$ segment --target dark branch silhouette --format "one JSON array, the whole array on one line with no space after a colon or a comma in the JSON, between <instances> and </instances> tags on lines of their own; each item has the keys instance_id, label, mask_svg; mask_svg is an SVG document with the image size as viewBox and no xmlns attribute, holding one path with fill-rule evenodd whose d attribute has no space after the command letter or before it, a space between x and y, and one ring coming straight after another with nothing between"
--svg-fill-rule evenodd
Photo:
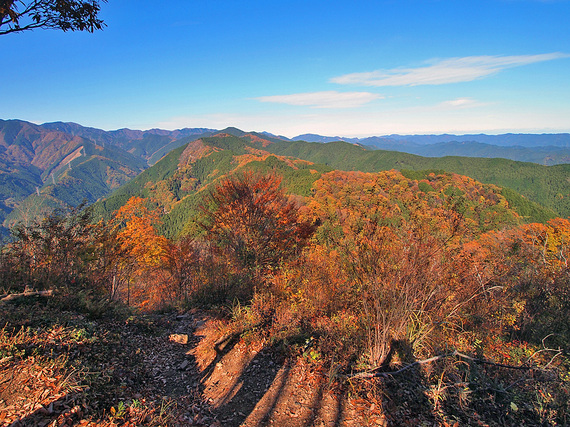
<instances>
[{"instance_id":1,"label":"dark branch silhouette","mask_svg":"<svg viewBox=\"0 0 570 427\"><path fill-rule=\"evenodd\" d=\"M75 0L35 0L31 1L17 0L0 0L0 35L7 34L40 28L47 29L59 29L63 31L86 31L91 32L102 29L106 24L99 18L100 4L106 0L79 1Z\"/></svg>"}]
</instances>

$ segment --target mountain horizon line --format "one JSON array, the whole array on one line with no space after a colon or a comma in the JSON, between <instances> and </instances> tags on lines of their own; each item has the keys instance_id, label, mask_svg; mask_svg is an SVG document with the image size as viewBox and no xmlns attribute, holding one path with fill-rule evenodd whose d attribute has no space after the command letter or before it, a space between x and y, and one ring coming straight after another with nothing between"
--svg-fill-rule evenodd
<instances>
[{"instance_id":1,"label":"mountain horizon line","mask_svg":"<svg viewBox=\"0 0 570 427\"><path fill-rule=\"evenodd\" d=\"M268 131L245 131L235 126L230 126L220 129L201 127L188 127L173 129L167 129L156 127L145 129L134 129L127 127L108 130L92 126L88 126L72 121L60 121L37 123L22 119L3 119L7 121L19 121L31 123L44 127L52 127L60 125L79 127L86 129L111 133L131 132L144 134L148 133L160 135L192 131L193 133L222 132L233 129L245 133L257 133L288 141L329 142L342 141L366 145L366 141L373 141L377 139L414 142L421 144L434 144L440 142L449 142L453 141L460 142L470 141L484 142L472 138L482 138L492 140L512 139L518 137L526 138L537 137L543 137L550 138L555 137L568 139L570 146L570 132L547 132L535 133L523 132L487 133L483 132L473 133L422 133L404 134L396 133L375 135L363 137L356 137L333 135L335 136L326 135L310 132L300 134L291 138ZM519 144L523 146L542 146L551 145L560 146L556 144L536 143L531 145L527 144ZM492 145L506 145L510 146L519 145L510 141L499 144L488 143Z\"/></svg>"}]
</instances>

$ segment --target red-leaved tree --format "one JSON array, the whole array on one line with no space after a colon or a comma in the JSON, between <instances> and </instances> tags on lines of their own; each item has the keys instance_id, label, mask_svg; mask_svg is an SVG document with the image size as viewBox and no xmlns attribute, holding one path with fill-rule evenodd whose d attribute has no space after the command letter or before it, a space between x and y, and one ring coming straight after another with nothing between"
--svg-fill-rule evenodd
<instances>
[{"instance_id":1,"label":"red-leaved tree","mask_svg":"<svg viewBox=\"0 0 570 427\"><path fill-rule=\"evenodd\" d=\"M280 187L281 178L274 175L258 175L251 172L246 172L240 175L225 179L207 196L202 208L204 219L201 224L206 232L206 236L216 252L238 271L250 273L257 277L268 269L276 267L283 261L289 260L297 255L313 233L315 228L310 222L302 220L299 215L299 206L288 198Z\"/></svg>"}]
</instances>

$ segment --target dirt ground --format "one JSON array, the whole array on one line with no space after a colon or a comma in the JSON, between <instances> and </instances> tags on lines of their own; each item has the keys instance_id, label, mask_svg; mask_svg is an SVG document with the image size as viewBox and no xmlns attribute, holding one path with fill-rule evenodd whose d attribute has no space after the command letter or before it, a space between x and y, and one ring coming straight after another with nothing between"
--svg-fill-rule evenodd
<instances>
[{"instance_id":1,"label":"dirt ground","mask_svg":"<svg viewBox=\"0 0 570 427\"><path fill-rule=\"evenodd\" d=\"M521 426L567 425L566 420L556 421L545 404L538 417L532 402L528 406L524 388L515 389L519 384L544 390L541 396L567 395L557 370L523 369L492 363L470 366L468 384L463 377L442 378L446 368L467 367L465 361L453 360L440 366L410 364L405 373L341 382L304 350L299 357L285 357L284 348L293 351L293 347L272 347L253 334L232 332L233 325L212 313L196 310L183 313L143 314L134 315L130 312L94 318L78 313L75 308L61 308L61 303L49 303L38 298L0 305L0 427L115 426L169 426L228 427L281 426L287 427L334 426ZM558 405L568 405L565 397Z\"/></svg>"},{"instance_id":2,"label":"dirt ground","mask_svg":"<svg viewBox=\"0 0 570 427\"><path fill-rule=\"evenodd\" d=\"M201 381L202 393L223 426L351 426L386 425L385 421L379 409L362 401L354 402L345 395L332 391L325 376L318 368L300 359L293 361L277 356L271 349L265 350L254 344L247 344L242 340L227 345L216 352L214 343L219 334L214 321L200 322L194 334L201 340L187 353L193 357L202 376Z\"/></svg>"},{"instance_id":3,"label":"dirt ground","mask_svg":"<svg viewBox=\"0 0 570 427\"><path fill-rule=\"evenodd\" d=\"M64 335L72 328L53 328L48 342L51 358L47 358L36 348L37 342L21 346L24 352L35 352L36 356L0 359L0 426L32 426L157 425L218 427L223 426L350 426L387 425L380 407L360 399L351 399L345 394L333 391L328 385L328 378L315 364L302 360L288 360L271 349L263 349L260 344L247 343L238 337L216 345L224 331L221 321L204 312L195 311L182 314L174 313L155 316L142 322L132 321L119 324L89 321L90 328L110 342L102 347L99 341L75 341L71 344ZM107 389L92 391L73 378L86 378L87 373L68 372L56 362L44 363L58 354L72 364L79 361L105 377ZM75 316L77 323L86 321Z\"/></svg>"}]
</instances>

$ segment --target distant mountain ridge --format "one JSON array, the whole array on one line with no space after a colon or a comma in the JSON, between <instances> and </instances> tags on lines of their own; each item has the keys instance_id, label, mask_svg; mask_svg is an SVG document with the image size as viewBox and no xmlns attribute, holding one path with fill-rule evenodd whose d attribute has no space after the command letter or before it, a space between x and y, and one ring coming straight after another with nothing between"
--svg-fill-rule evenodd
<instances>
[{"instance_id":1,"label":"distant mountain ridge","mask_svg":"<svg viewBox=\"0 0 570 427\"><path fill-rule=\"evenodd\" d=\"M570 147L570 133L542 134L522 134L508 133L506 134L491 135L485 134L476 134L454 135L450 134L432 135L388 135L385 137L397 140L403 140L420 144L432 144L442 142L464 142L475 141L492 145L503 146L512 146L535 147L547 146L564 147Z\"/></svg>"},{"instance_id":2,"label":"distant mountain ridge","mask_svg":"<svg viewBox=\"0 0 570 427\"><path fill-rule=\"evenodd\" d=\"M6 234L7 228L19 221L27 221L54 209L71 205L76 206L84 200L92 203L129 181L173 148L177 148L176 142L184 138L189 139L211 133L210 129L201 128L170 131L155 129L143 131L124 129L109 132L72 123L55 122L38 125L20 120L0 120L0 235Z\"/></svg>"},{"instance_id":3,"label":"distant mountain ridge","mask_svg":"<svg viewBox=\"0 0 570 427\"><path fill-rule=\"evenodd\" d=\"M122 129L107 131L72 123L56 122L39 125L20 120L0 120L0 223L7 227L18 221L26 221L54 208L78 204L85 199L89 204L108 195L172 152L196 140L214 138L208 144L222 144L214 150L221 152L228 149L227 142L239 147L240 162L261 150L279 156L290 156L330 168L352 170L413 169L443 169L471 176L483 182L495 183L516 189L533 200L539 201L562 215L570 212L570 195L565 186L567 181L566 166L546 171L528 164L512 166L499 159L495 162L483 162L461 157L429 160L428 158L445 156L500 157L548 165L570 163L570 134L536 135L394 135L357 139L305 134L291 139L266 132L248 132L232 127L221 130L205 128L187 128L170 131L159 129L140 130ZM500 175L512 170L525 171L523 176L533 180L531 172L540 174L541 183L530 190L509 172L508 180ZM212 156L208 161L220 157L225 163L232 160L225 153ZM239 142L224 138L224 134L239 138ZM348 144L333 142L343 138ZM417 160L412 154L424 156ZM0 233L5 233L7 228L0 228Z\"/></svg>"},{"instance_id":4,"label":"distant mountain ridge","mask_svg":"<svg viewBox=\"0 0 570 427\"><path fill-rule=\"evenodd\" d=\"M391 143L402 143L422 145L427 145L450 142L477 142L491 145L504 147L511 146L534 147L550 147L570 148L570 133L544 134L518 134L509 133L505 134L492 135L484 134L470 134L460 135L446 134L434 135L403 135L395 134L380 136L375 136L362 138L344 137L333 137L314 134L303 134L290 139L295 141L300 140L311 142L329 142L342 141L374 146Z\"/></svg>"},{"instance_id":5,"label":"distant mountain ridge","mask_svg":"<svg viewBox=\"0 0 570 427\"><path fill-rule=\"evenodd\" d=\"M88 127L84 127L75 123L54 122L40 125L42 128L61 131L74 136L80 136L96 143L114 145L119 147L144 159L151 165L158 160L155 154L165 146L183 138L204 136L218 132L214 129L202 128L187 128L170 131L161 129L152 129L144 131L125 128L111 131L106 131L99 129ZM177 148L173 145L170 149Z\"/></svg>"},{"instance_id":6,"label":"distant mountain ridge","mask_svg":"<svg viewBox=\"0 0 570 427\"><path fill-rule=\"evenodd\" d=\"M291 139L295 141L301 141L325 143L341 141L377 149L396 151L430 157L458 156L473 157L500 158L537 163L543 165L552 165L570 163L570 134L513 134L491 135L480 134L476 135L399 135L377 136L365 138L352 138L330 137L313 134L304 134Z\"/></svg>"}]
</instances>

